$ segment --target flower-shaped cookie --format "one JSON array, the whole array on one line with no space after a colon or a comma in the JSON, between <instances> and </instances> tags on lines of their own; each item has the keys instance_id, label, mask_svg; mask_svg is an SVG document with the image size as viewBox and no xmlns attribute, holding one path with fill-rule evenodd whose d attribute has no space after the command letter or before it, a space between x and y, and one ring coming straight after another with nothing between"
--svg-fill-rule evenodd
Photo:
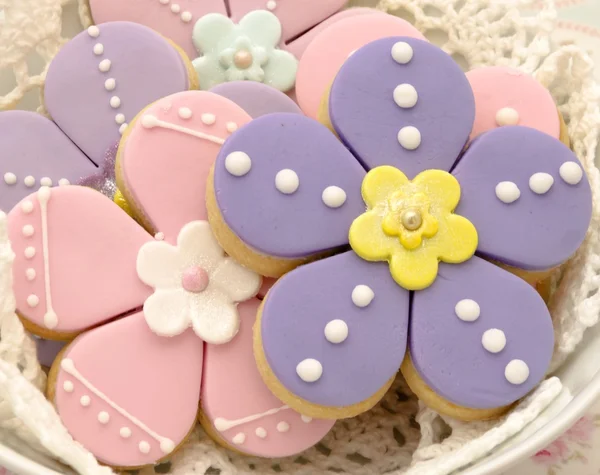
<instances>
[{"instance_id":1,"label":"flower-shaped cookie","mask_svg":"<svg viewBox=\"0 0 600 475\"><path fill-rule=\"evenodd\" d=\"M200 55L193 63L199 77L201 89L207 90L222 82L248 80L263 83L282 91L286 91L293 88L295 82L297 67L297 60L291 53L277 49L281 36L281 25L277 17L269 11L258 10L249 13L240 20L238 26L226 16L216 13L207 15L198 20L194 27L193 41Z\"/></svg>"},{"instance_id":2,"label":"flower-shaped cookie","mask_svg":"<svg viewBox=\"0 0 600 475\"><path fill-rule=\"evenodd\" d=\"M347 2L343 0L321 0L310 3L309 9L305 0L143 0L132 1L110 0L90 0L90 7L94 22L98 24L110 21L122 20L142 23L170 39L180 46L191 59L197 57L192 38L193 25L204 15L214 13L229 15L235 23L251 11L258 10L270 11L278 17L283 28L281 48L288 48L298 58L308 43L318 31L341 18L365 12L370 9L359 8L337 13Z\"/></svg>"},{"instance_id":3,"label":"flower-shaped cookie","mask_svg":"<svg viewBox=\"0 0 600 475\"><path fill-rule=\"evenodd\" d=\"M121 141L117 159L117 180L143 228L101 192L78 186L43 188L18 203L9 214L9 232L15 254L14 286L18 312L28 327L40 336L68 339L74 337L50 371L48 394L70 434L105 464L130 468L154 463L169 456L186 438L195 423L201 401L200 420L215 439L248 454L270 457L292 455L317 443L334 423L303 417L276 399L263 383L252 355L252 330L260 300L251 298L259 290L261 278L227 258L213 237L206 219L204 184L220 148L234 130L252 120L249 115L231 101L209 92L188 91L163 98L144 110L128 128Z\"/></svg>"},{"instance_id":4,"label":"flower-shaped cookie","mask_svg":"<svg viewBox=\"0 0 600 475\"><path fill-rule=\"evenodd\" d=\"M545 376L553 349L553 328L547 308L532 286L499 266L517 267L532 272L551 270L569 258L582 243L591 218L591 188L577 158L565 145L551 136L527 127L501 127L482 135L463 152L472 129L475 113L473 93L464 73L444 51L419 39L396 37L372 41L349 57L334 80L329 99L329 116L342 145L328 129L304 116L279 114L260 117L239 130L222 146L209 185L207 199L210 220L217 238L230 256L259 272L276 277L301 264L278 281L266 295L255 331L255 355L265 383L283 402L313 417L348 417L370 408L384 393L406 356L403 372L418 396L438 410L466 419L493 417L529 392Z\"/></svg>"}]
</instances>

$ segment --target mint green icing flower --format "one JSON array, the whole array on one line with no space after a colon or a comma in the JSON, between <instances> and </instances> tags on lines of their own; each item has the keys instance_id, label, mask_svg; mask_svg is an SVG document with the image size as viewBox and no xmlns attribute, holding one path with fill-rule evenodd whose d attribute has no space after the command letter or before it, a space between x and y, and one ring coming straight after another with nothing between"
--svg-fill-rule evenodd
<instances>
[{"instance_id":1,"label":"mint green icing flower","mask_svg":"<svg viewBox=\"0 0 600 475\"><path fill-rule=\"evenodd\" d=\"M228 17L216 13L205 15L196 22L193 33L193 40L200 56L192 62L199 76L200 89L207 90L218 84L225 82L245 80L260 82L283 91L288 91L294 87L298 63L295 57L290 53L276 48L281 38L282 29L278 18L267 10L257 10L249 13L242 18L237 25Z\"/></svg>"}]
</instances>

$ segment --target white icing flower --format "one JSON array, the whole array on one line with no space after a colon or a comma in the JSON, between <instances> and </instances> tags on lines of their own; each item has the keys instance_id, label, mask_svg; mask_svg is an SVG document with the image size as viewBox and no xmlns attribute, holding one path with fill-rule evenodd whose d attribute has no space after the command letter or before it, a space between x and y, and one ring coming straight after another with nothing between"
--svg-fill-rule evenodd
<instances>
[{"instance_id":1,"label":"white icing flower","mask_svg":"<svg viewBox=\"0 0 600 475\"><path fill-rule=\"evenodd\" d=\"M161 336L176 336L192 326L196 334L206 342L214 344L221 344L229 341L237 334L239 327L239 317L236 304L256 295L261 285L261 277L236 263L230 258L226 256L214 237L207 221L194 221L184 226L179 233L176 246L160 241L149 242L140 248L137 259L137 272L140 279L146 284L154 288L155 292L144 302L144 312L146 320L152 331Z\"/></svg>"},{"instance_id":2,"label":"white icing flower","mask_svg":"<svg viewBox=\"0 0 600 475\"><path fill-rule=\"evenodd\" d=\"M264 83L282 91L286 91L294 87L298 62L292 54L277 48L281 37L282 29L278 18L269 11L257 10L249 13L241 19L237 25L226 16L214 13L203 16L194 24L193 41L201 57L192 61L199 77L200 88L206 90L223 82L247 80Z\"/></svg>"}]
</instances>

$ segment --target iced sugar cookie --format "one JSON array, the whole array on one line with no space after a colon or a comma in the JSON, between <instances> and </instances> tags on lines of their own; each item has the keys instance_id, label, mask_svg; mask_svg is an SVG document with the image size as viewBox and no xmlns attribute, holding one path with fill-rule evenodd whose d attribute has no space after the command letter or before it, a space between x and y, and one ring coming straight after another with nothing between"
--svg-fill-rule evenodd
<instances>
[{"instance_id":1,"label":"iced sugar cookie","mask_svg":"<svg viewBox=\"0 0 600 475\"><path fill-rule=\"evenodd\" d=\"M548 308L532 286L481 257L532 270L549 269L569 258L582 243L591 218L591 189L577 157L557 139L529 127L501 127L483 135L463 154L474 121L475 103L468 80L453 60L436 46L412 37L392 37L371 42L350 56L337 75L330 93L329 110L335 131L352 154L326 128L311 119L292 114L276 114L258 118L241 128L220 149L206 199L213 228L228 254L258 271L273 263L288 263L288 271L266 294L255 330L255 354L263 380L281 401L311 417L350 417L368 409L380 399L406 356L410 358L404 367L414 391L438 410L463 419L483 419L500 414L534 388L545 375L553 351L553 330ZM294 269L293 265L321 258Z\"/></svg>"},{"instance_id":2,"label":"iced sugar cookie","mask_svg":"<svg viewBox=\"0 0 600 475\"><path fill-rule=\"evenodd\" d=\"M237 81L220 84L212 88L210 92L223 96L236 103L243 109L253 118L276 112L301 113L301 111L295 102L283 93L271 87L261 83L248 81Z\"/></svg>"},{"instance_id":3,"label":"iced sugar cookie","mask_svg":"<svg viewBox=\"0 0 600 475\"><path fill-rule=\"evenodd\" d=\"M534 128L562 141L569 146L568 136L564 122L549 91L545 88L531 76L516 69L502 66L476 68L466 73L474 93L476 106L476 114L471 139L486 131L505 125L519 125Z\"/></svg>"},{"instance_id":4,"label":"iced sugar cookie","mask_svg":"<svg viewBox=\"0 0 600 475\"><path fill-rule=\"evenodd\" d=\"M321 101L326 91L330 86L343 63L357 49L374 40L390 36L407 36L416 38L425 39L423 35L408 22L392 15L379 12L375 14L363 15L344 19L322 31L308 45L299 63L296 81L296 93L299 105L305 114L316 119Z\"/></svg>"},{"instance_id":5,"label":"iced sugar cookie","mask_svg":"<svg viewBox=\"0 0 600 475\"><path fill-rule=\"evenodd\" d=\"M304 0L205 0L201 1L191 0L139 0L124 2L117 0L90 0L90 6L94 22L98 24L110 21L124 20L140 23L149 27L178 44L190 58L197 58L197 53L192 42L192 34L195 22L205 15L213 13L230 16L236 22L253 10L265 10L271 12L277 16L283 27L282 40L284 44L292 43L314 27L334 14L344 6L346 0L323 0L312 3L308 9Z\"/></svg>"},{"instance_id":6,"label":"iced sugar cookie","mask_svg":"<svg viewBox=\"0 0 600 475\"><path fill-rule=\"evenodd\" d=\"M208 398L203 420L225 444L234 445L238 451L261 456L289 455L306 449L326 434L333 422L298 425L299 416L283 406L263 384L251 357L251 327L260 301L253 300L261 285L261 277L228 258L216 241L206 219L203 184L223 142L231 135L227 124L245 125L251 118L236 104L218 95L202 92L185 92L163 98L146 109L131 123L120 144L117 166L119 184L146 225L146 230L97 190L79 186L41 188L18 203L9 214L9 234L15 252L14 285L18 313L34 333L53 338L77 336L54 362L49 378L48 393L69 433L103 463L125 469L149 465L170 457L184 441L197 420L201 392ZM278 417L261 416L262 425L240 419L278 408ZM244 394L244 403L229 398L231 394ZM233 435L222 420L235 421ZM277 430L280 421L288 423L289 429ZM271 433L263 438L259 427ZM211 369L227 367L227 372Z\"/></svg>"}]
</instances>

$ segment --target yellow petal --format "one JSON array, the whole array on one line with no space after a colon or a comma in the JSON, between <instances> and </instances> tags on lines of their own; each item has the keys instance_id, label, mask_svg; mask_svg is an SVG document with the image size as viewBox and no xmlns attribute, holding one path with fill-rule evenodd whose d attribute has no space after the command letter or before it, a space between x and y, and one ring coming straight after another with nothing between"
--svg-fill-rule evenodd
<instances>
[{"instance_id":1,"label":"yellow petal","mask_svg":"<svg viewBox=\"0 0 600 475\"><path fill-rule=\"evenodd\" d=\"M405 231L399 234L400 241L403 246L408 250L414 250L418 248L421 244L423 239L422 238L422 233L419 229L419 231L409 232L411 231Z\"/></svg>"},{"instance_id":2,"label":"yellow petal","mask_svg":"<svg viewBox=\"0 0 600 475\"><path fill-rule=\"evenodd\" d=\"M478 235L475 226L467 219L461 216L453 214L448 214L443 222L435 239L437 241L439 236L437 255L441 261L454 264L464 262L473 256L476 250L478 243Z\"/></svg>"},{"instance_id":3,"label":"yellow petal","mask_svg":"<svg viewBox=\"0 0 600 475\"><path fill-rule=\"evenodd\" d=\"M387 212L382 220L382 228L385 234L392 237L397 236L401 233L401 224L400 220L396 214Z\"/></svg>"},{"instance_id":4,"label":"yellow petal","mask_svg":"<svg viewBox=\"0 0 600 475\"><path fill-rule=\"evenodd\" d=\"M442 170L426 170L415 177L412 183L428 196L431 204L431 212L437 215L437 210L441 210L449 212L453 211L459 203L461 192L460 185L454 176Z\"/></svg>"},{"instance_id":5,"label":"yellow petal","mask_svg":"<svg viewBox=\"0 0 600 475\"><path fill-rule=\"evenodd\" d=\"M435 281L438 271L438 259L430 252L423 252L413 252L407 251L394 253L390 261L390 271L395 281L402 287L408 290L421 290L427 288Z\"/></svg>"},{"instance_id":6,"label":"yellow petal","mask_svg":"<svg viewBox=\"0 0 600 475\"><path fill-rule=\"evenodd\" d=\"M434 237L437 233L439 228L438 221L435 217L428 213L423 213L424 219L421 230L423 237L430 238Z\"/></svg>"},{"instance_id":7,"label":"yellow petal","mask_svg":"<svg viewBox=\"0 0 600 475\"><path fill-rule=\"evenodd\" d=\"M391 194L399 189L409 181L403 172L392 166L380 166L368 172L362 183L362 195L365 202L369 208L373 208L378 204L383 202L388 199Z\"/></svg>"},{"instance_id":8,"label":"yellow petal","mask_svg":"<svg viewBox=\"0 0 600 475\"><path fill-rule=\"evenodd\" d=\"M373 211L368 211L355 219L350 228L349 233L349 243L353 250L362 258L369 261L378 261L387 260L395 248L401 246L397 238L388 236L383 232L382 225L382 217Z\"/></svg>"}]
</instances>

